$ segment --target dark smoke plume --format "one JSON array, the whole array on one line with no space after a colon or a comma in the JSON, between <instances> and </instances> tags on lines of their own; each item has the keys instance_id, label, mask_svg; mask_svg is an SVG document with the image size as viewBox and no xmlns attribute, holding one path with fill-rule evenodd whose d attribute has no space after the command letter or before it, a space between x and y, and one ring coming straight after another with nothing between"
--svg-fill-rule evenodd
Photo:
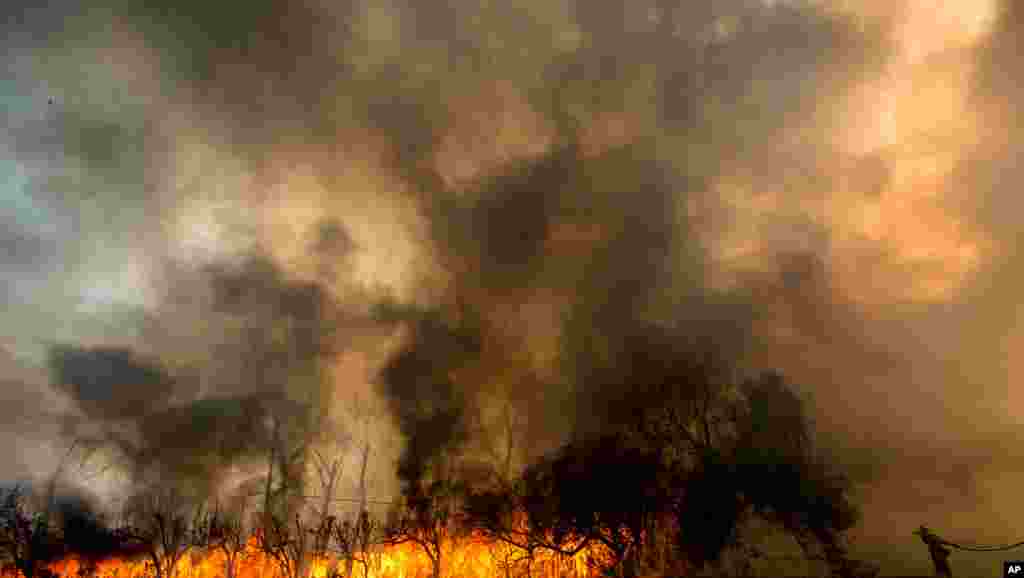
<instances>
[{"instance_id":1,"label":"dark smoke plume","mask_svg":"<svg viewBox=\"0 0 1024 578\"><path fill-rule=\"evenodd\" d=\"M176 384L163 368L151 361L138 359L131 350L110 348L80 349L68 347L55 347L51 352L50 364L55 387L71 395L88 417L103 420L138 418L154 409L160 409L174 393Z\"/></svg>"}]
</instances>

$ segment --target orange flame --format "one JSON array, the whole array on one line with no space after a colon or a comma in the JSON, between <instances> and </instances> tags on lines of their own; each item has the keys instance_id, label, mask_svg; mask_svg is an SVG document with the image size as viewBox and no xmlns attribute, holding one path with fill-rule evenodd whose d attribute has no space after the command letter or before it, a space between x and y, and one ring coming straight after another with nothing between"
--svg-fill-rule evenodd
<instances>
[{"instance_id":1,"label":"orange flame","mask_svg":"<svg viewBox=\"0 0 1024 578\"><path fill-rule=\"evenodd\" d=\"M525 553L517 548L479 535L473 535L467 538L446 540L442 547L442 578L482 578L530 576L557 578L591 578L599 574L598 564L608 562L608 556L597 547L585 549L572 557L547 551L535 552L528 562ZM350 567L346 558L339 556L312 557L303 578L345 578L351 566L351 578L428 578L432 571L431 561L419 546L411 542L379 547L367 552L355 553ZM156 575L152 562L145 558L114 558L93 562L72 555L47 565L47 569L60 578L150 578ZM211 546L193 548L184 555L176 566L173 578L227 578L226 553ZM259 549L255 538L238 554L234 567L234 578L285 578L274 559ZM0 578L19 578L22 573L8 570L0 573Z\"/></svg>"}]
</instances>

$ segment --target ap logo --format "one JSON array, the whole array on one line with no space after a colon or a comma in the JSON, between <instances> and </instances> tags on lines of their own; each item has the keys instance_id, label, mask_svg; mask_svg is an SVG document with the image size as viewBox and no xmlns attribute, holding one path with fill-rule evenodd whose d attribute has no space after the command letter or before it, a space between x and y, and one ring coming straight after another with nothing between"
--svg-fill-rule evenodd
<instances>
[{"instance_id":1,"label":"ap logo","mask_svg":"<svg viewBox=\"0 0 1024 578\"><path fill-rule=\"evenodd\" d=\"M1020 578L1024 578L1024 561L1005 561L1003 564L1003 577L1006 578L1013 577Z\"/></svg>"}]
</instances>

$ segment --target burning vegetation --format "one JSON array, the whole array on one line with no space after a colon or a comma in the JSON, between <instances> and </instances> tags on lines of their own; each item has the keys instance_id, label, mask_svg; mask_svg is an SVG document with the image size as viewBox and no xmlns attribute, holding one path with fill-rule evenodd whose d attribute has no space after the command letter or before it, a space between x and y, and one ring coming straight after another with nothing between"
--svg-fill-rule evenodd
<instances>
[{"instance_id":1,"label":"burning vegetation","mask_svg":"<svg viewBox=\"0 0 1024 578\"><path fill-rule=\"evenodd\" d=\"M237 494L224 501L190 483L159 479L137 486L118 519L110 519L92 509L87 500L39 495L18 487L4 491L0 543L7 561L4 576L128 578L275 577L283 578L552 577L699 575L701 571L751 573L761 552L743 531L754 518L769 522L795 538L808 560L817 560L831 576L861 576L868 569L847 557L841 535L857 521L847 482L815 451L801 399L779 374L766 373L731 386L714 354L679 351L679 336L651 330L644 341L626 340L627 359L645 366L649 379L609 411L601 434L581 431L569 441L509 478L507 470L455 453L458 437L448 430L461 416L448 413L435 427L448 434L446 447L406 445L398 473L404 481L400 499L375 515L366 493L367 447L362 450L356 508L335 508L334 494L343 460L306 446L305 458L315 477L294 476L297 451L281 457L290 421L279 417L297 410L276 400L253 402L256 410L277 416L260 420L271 433L266 473L256 494ZM383 379L394 379L395 365L409 362L401 353L391 361ZM320 496L306 496L308 478L318 480Z\"/></svg>"},{"instance_id":2,"label":"burning vegetation","mask_svg":"<svg viewBox=\"0 0 1024 578\"><path fill-rule=\"evenodd\" d=\"M21 486L5 492L1 541L9 576L198 578L264 576L293 578L681 576L706 572L750 574L767 554L747 530L756 521L790 537L807 562L834 576L858 576L869 570L848 558L843 534L858 520L847 480L816 444L803 397L779 372L751 370L743 361L751 345L749 312L728 295L693 282L677 291L678 263L693 259L689 274L697 275L699 260L679 247L686 237L663 169L634 146L610 150L595 158L571 138L549 153L480 180L474 200L454 194L441 179L421 174L422 187L440 187L423 200L445 279L429 304L368 297L362 310L334 294L324 271L345 264L357 248L337 222L324 222L310 245L318 273L306 279L289 273L264 251L186 271L165 298L173 306L146 319L145 340L133 347L58 345L49 350L52 387L76 402L64 419L65 437L74 441L67 459L105 459L127 479L117 509L64 500L61 488L71 487L58 470L43 490ZM337 364L373 331L391 344L371 374L379 413L338 398ZM195 322L210 353L168 357L169 333ZM374 459L388 422L401 437L394 461ZM395 492L383 498L370 470L383 468L399 482Z\"/></svg>"},{"instance_id":3,"label":"burning vegetation","mask_svg":"<svg viewBox=\"0 0 1024 578\"><path fill-rule=\"evenodd\" d=\"M877 69L885 35L866 19L820 2L537 2L520 12L499 2L399 2L258 2L249 10L208 11L207 2L145 2L110 26L112 35L145 63L148 43L170 43L155 70L197 69L178 79L153 79L152 86L188 85L189 89L160 103L137 138L167 140L144 150L145 187L161 188L159 233L139 236L147 297L123 316L130 331L46 343L56 442L71 448L53 475L2 489L0 535L5 578L249 578L549 578L753 575L777 553L762 543L765 533L784 537L808 572L853 578L873 570L849 558L845 536L858 520L851 482L816 434L807 380L864 358L889 371L897 358L858 332L860 310L830 260L843 238L863 249L858 263L898 253L851 225L834 235L836 217L816 199L840 184L833 167L859 173L842 186L888 187L886 170L816 124L843 114L849 88ZM194 99L196 124L222 113L224 135L177 125L191 121L174 99ZM77 478L63 468L70 462L98 464L103 480ZM536 46L517 48L524 38L546 38ZM781 206L768 218L763 201Z\"/></svg>"}]
</instances>

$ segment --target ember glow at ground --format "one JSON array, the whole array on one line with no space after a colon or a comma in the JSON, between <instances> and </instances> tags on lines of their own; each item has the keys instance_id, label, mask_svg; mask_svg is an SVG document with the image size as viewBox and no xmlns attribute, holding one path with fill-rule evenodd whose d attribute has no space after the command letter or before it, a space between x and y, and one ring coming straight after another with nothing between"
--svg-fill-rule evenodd
<instances>
[{"instance_id":1,"label":"ember glow at ground","mask_svg":"<svg viewBox=\"0 0 1024 578\"><path fill-rule=\"evenodd\" d=\"M411 578L429 573L430 561L414 544L387 548L366 557L365 575L362 562L357 575L385 578ZM453 549L449 563L452 574L469 578L485 578L504 575L506 560L502 555L506 551L497 544L471 539ZM71 557L54 563L50 567L58 576L80 576L83 569L95 572L97 576L116 576L135 578L152 575L152 566L148 561L112 558L93 563ZM534 570L538 576L590 576L586 552L573 557L548 556L537 561ZM190 555L183 558L177 574L183 578L210 578L224 575L225 556L221 551L206 555ZM239 554L236 578L258 578L280 575L274 560L259 550L254 543ZM345 565L333 559L314 559L310 565L309 576L313 578L326 578L335 567Z\"/></svg>"},{"instance_id":2,"label":"ember glow at ground","mask_svg":"<svg viewBox=\"0 0 1024 578\"><path fill-rule=\"evenodd\" d=\"M411 448L432 455L457 437L459 458L498 463L512 477L580 432L599 431L631 389L586 381L597 368L565 361L582 351L611 365L636 320L711 339L740 371L779 370L798 387L812 409L819 444L852 478L863 517L850 534L852 552L892 575L929 572L928 552L910 533L921 523L954 540L1001 544L1024 538L1024 508L1018 499L1024 402L1018 321L1021 290L1019 137L1024 4L1013 0L845 0L585 1L258 0L244 4L156 0L10 1L0 6L0 123L0 482L40 484L60 469L60 492L85 495L112 513L143 477L200 478L212 494L259 483L267 457L246 444L240 407L253 396L276 396L317 408L316 447L345 459L335 495L396 501ZM416 437L416 412L453 401L471 400L455 418L466 428ZM461 350L429 329L468 324L482 328L481 354L470 363L446 366ZM119 358L53 356L61 345L79 352L113 349L164 368L166 375L118 375ZM993 574L1001 559L957 552L954 572ZM427 370L445 374L446 392L416 380ZM798 550L784 539L768 547L784 557ZM85 460L74 440L94 441Z\"/></svg>"}]
</instances>

